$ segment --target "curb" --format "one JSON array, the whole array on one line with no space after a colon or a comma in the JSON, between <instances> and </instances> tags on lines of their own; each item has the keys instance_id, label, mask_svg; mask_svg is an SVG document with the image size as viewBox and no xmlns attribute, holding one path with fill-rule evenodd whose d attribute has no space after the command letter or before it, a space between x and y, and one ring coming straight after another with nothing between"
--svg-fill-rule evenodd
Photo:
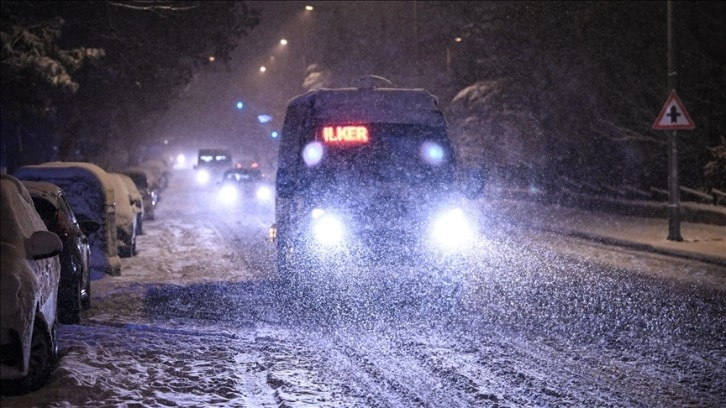
<instances>
[{"instance_id":1,"label":"curb","mask_svg":"<svg viewBox=\"0 0 726 408\"><path fill-rule=\"evenodd\" d=\"M674 257L698 261L711 264L718 266L726 267L726 258L723 258L672 249L665 249L646 244L615 238L609 237L577 231L566 231L547 228L538 228L544 231L592 241L608 245L625 247L639 251L648 252Z\"/></svg>"}]
</instances>

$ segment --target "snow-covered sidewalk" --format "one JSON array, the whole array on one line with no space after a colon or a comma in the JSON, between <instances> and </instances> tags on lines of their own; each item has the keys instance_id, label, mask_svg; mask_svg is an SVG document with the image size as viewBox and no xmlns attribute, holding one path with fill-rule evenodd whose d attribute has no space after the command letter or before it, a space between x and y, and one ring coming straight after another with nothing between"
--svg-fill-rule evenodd
<instances>
[{"instance_id":1,"label":"snow-covered sidewalk","mask_svg":"<svg viewBox=\"0 0 726 408\"><path fill-rule=\"evenodd\" d=\"M676 256L691 258L726 266L726 226L680 222L682 242L667 240L669 230L668 219L624 216L558 206L549 206L527 201L498 200L484 205L490 207L484 210L491 214L497 214L497 219L520 223L526 223L538 229L592 239L611 244L622 245L644 250Z\"/></svg>"}]
</instances>

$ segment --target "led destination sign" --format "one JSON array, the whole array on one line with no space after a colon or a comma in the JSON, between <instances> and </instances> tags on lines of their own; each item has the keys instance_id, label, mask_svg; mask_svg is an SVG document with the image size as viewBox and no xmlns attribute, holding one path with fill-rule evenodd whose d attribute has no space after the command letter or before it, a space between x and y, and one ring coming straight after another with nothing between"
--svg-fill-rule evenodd
<instances>
[{"instance_id":1,"label":"led destination sign","mask_svg":"<svg viewBox=\"0 0 726 408\"><path fill-rule=\"evenodd\" d=\"M345 144L355 144L368 143L369 137L368 128L364 126L354 126L327 126L322 128L322 138L324 143Z\"/></svg>"}]
</instances>

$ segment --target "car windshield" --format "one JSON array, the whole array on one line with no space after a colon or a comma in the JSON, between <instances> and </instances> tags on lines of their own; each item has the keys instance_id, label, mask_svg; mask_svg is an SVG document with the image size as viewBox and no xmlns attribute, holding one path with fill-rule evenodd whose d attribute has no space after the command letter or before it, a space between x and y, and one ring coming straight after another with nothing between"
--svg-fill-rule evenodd
<instances>
[{"instance_id":1,"label":"car windshield","mask_svg":"<svg viewBox=\"0 0 726 408\"><path fill-rule=\"evenodd\" d=\"M224 181L245 182L251 182L261 180L262 176L260 171L256 169L235 169L225 172L223 177Z\"/></svg>"},{"instance_id":2,"label":"car windshield","mask_svg":"<svg viewBox=\"0 0 726 408\"><path fill-rule=\"evenodd\" d=\"M231 165L232 159L230 155L226 152L214 151L200 151L198 158L198 165L203 166L227 166Z\"/></svg>"}]
</instances>

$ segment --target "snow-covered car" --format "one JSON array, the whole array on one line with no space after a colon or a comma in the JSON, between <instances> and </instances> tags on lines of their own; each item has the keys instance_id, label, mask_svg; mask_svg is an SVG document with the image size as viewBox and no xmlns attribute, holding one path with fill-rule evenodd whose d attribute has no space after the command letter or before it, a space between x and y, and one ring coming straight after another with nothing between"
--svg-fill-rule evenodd
<instances>
[{"instance_id":1,"label":"snow-covered car","mask_svg":"<svg viewBox=\"0 0 726 408\"><path fill-rule=\"evenodd\" d=\"M90 220L99 224L100 228L94 233L88 236L91 247L91 273L92 279L102 279L106 274L114 276L120 275L121 265L117 245L116 209L114 191L111 179L106 171L97 165L86 162L49 162L36 165L29 165L18 168L13 175L22 180L37 181L46 181L56 185L63 189L72 207L76 217L80 221Z\"/></svg>"},{"instance_id":2,"label":"snow-covered car","mask_svg":"<svg viewBox=\"0 0 726 408\"><path fill-rule=\"evenodd\" d=\"M129 194L129 198L136 220L136 235L142 235L143 233L144 208L143 197L133 181L129 176L121 173L112 173L121 178L125 185Z\"/></svg>"},{"instance_id":3,"label":"snow-covered car","mask_svg":"<svg viewBox=\"0 0 726 408\"><path fill-rule=\"evenodd\" d=\"M0 242L1 248L0 265L0 390L2 394L25 393L39 388L46 382L57 354L57 300L61 269L58 255L64 246L56 234L48 231L34 207L33 202L27 190L19 180L9 175L1 175L0 180L0 213L2 221L0 228Z\"/></svg>"},{"instance_id":4,"label":"snow-covered car","mask_svg":"<svg viewBox=\"0 0 726 408\"><path fill-rule=\"evenodd\" d=\"M168 186L169 181L171 177L171 167L163 158L152 159L146 160L137 165L139 167L145 169L151 173L157 185L158 190L161 191L165 190Z\"/></svg>"},{"instance_id":5,"label":"snow-covered car","mask_svg":"<svg viewBox=\"0 0 726 408\"><path fill-rule=\"evenodd\" d=\"M51 183L45 182L22 181L31 196L36 210L49 231L56 233L61 238L63 245L63 250L60 255L61 271L60 285L58 295L59 319L62 324L76 324L80 322L82 311L90 308L91 300L90 255L90 245L87 236L92 234L100 228L99 224L90 220L78 222L70 204L61 188Z\"/></svg>"},{"instance_id":6,"label":"snow-covered car","mask_svg":"<svg viewBox=\"0 0 726 408\"><path fill-rule=\"evenodd\" d=\"M134 183L137 189L140 193L143 201L144 215L145 220L155 220L155 211L159 198L159 188L158 183L155 182L151 170L140 167L131 167L122 171L121 174L127 175Z\"/></svg>"},{"instance_id":7,"label":"snow-covered car","mask_svg":"<svg viewBox=\"0 0 726 408\"><path fill-rule=\"evenodd\" d=\"M136 255L137 215L136 211L131 201L131 196L120 174L116 173L108 173L109 177L112 183L114 191L116 210L117 239L118 251L119 255L123 257L130 257Z\"/></svg>"},{"instance_id":8,"label":"snow-covered car","mask_svg":"<svg viewBox=\"0 0 726 408\"><path fill-rule=\"evenodd\" d=\"M361 88L323 89L309 92L293 99L289 103L280 140L276 186L276 220L269 234L276 244L278 270L283 278L298 278L343 259L385 259L394 262L422 261L451 262L465 258L463 251L470 247L477 234L476 215L467 199L480 196L483 180L465 180L478 175L459 168L448 134L447 124L434 96L423 89L376 88L374 78Z\"/></svg>"},{"instance_id":9,"label":"snow-covered car","mask_svg":"<svg viewBox=\"0 0 726 408\"><path fill-rule=\"evenodd\" d=\"M222 178L218 183L218 193L220 201L225 204L238 205L244 206L247 209L262 209L270 207L274 201L274 185L266 179L258 168L249 168L235 167L224 172Z\"/></svg>"}]
</instances>

